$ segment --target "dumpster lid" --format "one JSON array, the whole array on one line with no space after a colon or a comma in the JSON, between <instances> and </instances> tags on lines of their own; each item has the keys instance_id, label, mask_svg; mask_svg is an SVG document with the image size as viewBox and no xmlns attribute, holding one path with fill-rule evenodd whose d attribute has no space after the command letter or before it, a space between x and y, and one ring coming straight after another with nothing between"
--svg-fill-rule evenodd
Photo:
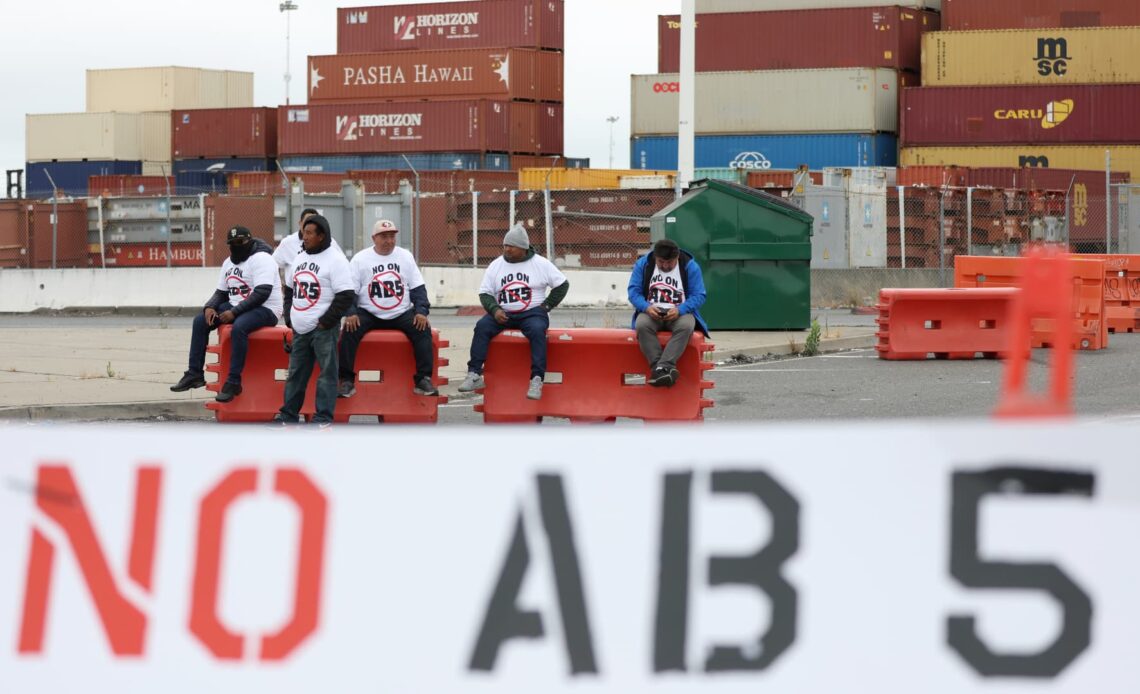
<instances>
[{"instance_id":1,"label":"dumpster lid","mask_svg":"<svg viewBox=\"0 0 1140 694\"><path fill-rule=\"evenodd\" d=\"M814 218L808 213L781 198L757 189L731 182L715 179L701 179L693 182L687 193L654 215L656 217L667 215L682 205L693 196L702 194L708 190L715 190L773 210L787 216L796 218L808 224L814 224Z\"/></svg>"}]
</instances>

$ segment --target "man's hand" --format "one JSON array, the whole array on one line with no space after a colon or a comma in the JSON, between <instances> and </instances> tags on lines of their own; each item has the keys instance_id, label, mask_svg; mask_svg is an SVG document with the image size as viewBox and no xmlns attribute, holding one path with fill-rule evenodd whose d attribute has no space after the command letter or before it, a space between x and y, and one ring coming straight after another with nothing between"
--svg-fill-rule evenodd
<instances>
[{"instance_id":1,"label":"man's hand","mask_svg":"<svg viewBox=\"0 0 1140 694\"><path fill-rule=\"evenodd\" d=\"M204 308L204 316L207 326L214 326L218 315L214 308L209 307Z\"/></svg>"},{"instance_id":2,"label":"man's hand","mask_svg":"<svg viewBox=\"0 0 1140 694\"><path fill-rule=\"evenodd\" d=\"M508 320L508 316L504 310L500 308L494 312L493 316L497 323L502 324L506 324Z\"/></svg>"},{"instance_id":3,"label":"man's hand","mask_svg":"<svg viewBox=\"0 0 1140 694\"><path fill-rule=\"evenodd\" d=\"M678 319L680 315L678 309L675 307L673 307L668 310L668 312L660 319L667 323L672 322Z\"/></svg>"},{"instance_id":4,"label":"man's hand","mask_svg":"<svg viewBox=\"0 0 1140 694\"><path fill-rule=\"evenodd\" d=\"M429 328L430 325L427 316L418 313L414 315L413 321L413 325L417 330L422 331Z\"/></svg>"},{"instance_id":5,"label":"man's hand","mask_svg":"<svg viewBox=\"0 0 1140 694\"><path fill-rule=\"evenodd\" d=\"M360 327L360 319L358 315L351 315L346 317L343 326L345 332L354 332Z\"/></svg>"},{"instance_id":6,"label":"man's hand","mask_svg":"<svg viewBox=\"0 0 1140 694\"><path fill-rule=\"evenodd\" d=\"M233 323L236 318L232 310L228 310L217 315L218 320L223 324L229 324Z\"/></svg>"}]
</instances>

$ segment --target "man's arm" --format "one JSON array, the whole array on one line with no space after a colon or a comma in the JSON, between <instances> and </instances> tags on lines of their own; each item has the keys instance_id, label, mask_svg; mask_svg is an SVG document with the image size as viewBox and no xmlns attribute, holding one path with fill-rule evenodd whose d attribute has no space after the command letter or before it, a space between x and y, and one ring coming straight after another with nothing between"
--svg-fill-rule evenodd
<instances>
[{"instance_id":1,"label":"man's arm","mask_svg":"<svg viewBox=\"0 0 1140 694\"><path fill-rule=\"evenodd\" d=\"M291 286L288 286L283 289L283 312L282 316L284 324L288 327L292 329L291 320L291 310L293 303L294 292Z\"/></svg>"},{"instance_id":2,"label":"man's arm","mask_svg":"<svg viewBox=\"0 0 1140 694\"><path fill-rule=\"evenodd\" d=\"M207 308L212 309L216 311L219 306L227 301L229 297L227 292L223 290L217 289L203 306L203 310Z\"/></svg>"},{"instance_id":3,"label":"man's arm","mask_svg":"<svg viewBox=\"0 0 1140 694\"><path fill-rule=\"evenodd\" d=\"M565 280L562 284L550 290L546 298L541 305L547 312L558 306L563 300L569 291L570 285L569 281Z\"/></svg>"},{"instance_id":4,"label":"man's arm","mask_svg":"<svg viewBox=\"0 0 1140 694\"><path fill-rule=\"evenodd\" d=\"M645 255L635 263L632 271L627 289L627 296L629 301L637 311L646 312L649 307L649 303L643 293L642 285L644 281L644 274L647 264Z\"/></svg>"},{"instance_id":5,"label":"man's arm","mask_svg":"<svg viewBox=\"0 0 1140 694\"><path fill-rule=\"evenodd\" d=\"M347 289L336 293L327 311L321 317L318 321L318 326L324 329L329 329L337 325L348 309L356 299L356 291L351 289Z\"/></svg>"},{"instance_id":6,"label":"man's arm","mask_svg":"<svg viewBox=\"0 0 1140 694\"><path fill-rule=\"evenodd\" d=\"M237 306L231 310L235 318L255 308L264 304L271 294L272 290L272 285L266 284L255 286L250 296L245 299Z\"/></svg>"},{"instance_id":7,"label":"man's arm","mask_svg":"<svg viewBox=\"0 0 1140 694\"><path fill-rule=\"evenodd\" d=\"M427 316L430 312L430 304L426 289L426 285L421 285L410 290L410 300L414 308L417 315Z\"/></svg>"},{"instance_id":8,"label":"man's arm","mask_svg":"<svg viewBox=\"0 0 1140 694\"><path fill-rule=\"evenodd\" d=\"M701 269L695 260L690 260L686 268L688 282L686 299L678 308L678 313L682 315L689 313L695 313L705 302L707 297Z\"/></svg>"}]
</instances>

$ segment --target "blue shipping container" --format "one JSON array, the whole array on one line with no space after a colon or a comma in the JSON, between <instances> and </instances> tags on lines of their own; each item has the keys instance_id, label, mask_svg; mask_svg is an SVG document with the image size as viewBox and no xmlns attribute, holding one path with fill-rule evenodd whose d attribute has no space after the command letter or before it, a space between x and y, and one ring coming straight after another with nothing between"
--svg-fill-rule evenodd
<instances>
[{"instance_id":1,"label":"blue shipping container","mask_svg":"<svg viewBox=\"0 0 1140 694\"><path fill-rule=\"evenodd\" d=\"M358 156L297 156L295 157L282 157L281 162L282 167L286 172L307 173L342 173L349 170L360 170L362 158Z\"/></svg>"},{"instance_id":2,"label":"blue shipping container","mask_svg":"<svg viewBox=\"0 0 1140 694\"><path fill-rule=\"evenodd\" d=\"M406 155L392 154L357 156L303 156L282 158L282 165L286 172L339 173L351 170L393 170L408 169L408 164L404 158L411 162L412 167L419 171L463 169L510 170L510 156L501 154L457 153L416 153Z\"/></svg>"},{"instance_id":3,"label":"blue shipping container","mask_svg":"<svg viewBox=\"0 0 1140 694\"><path fill-rule=\"evenodd\" d=\"M68 161L66 162L45 162L27 163L25 169L25 196L32 199L46 199L52 197L53 191L51 179L55 180L55 184L64 194L74 197L85 197L88 193L88 177L95 175L140 175L142 171L142 161Z\"/></svg>"},{"instance_id":4,"label":"blue shipping container","mask_svg":"<svg viewBox=\"0 0 1140 694\"><path fill-rule=\"evenodd\" d=\"M897 139L894 134L844 134L723 135L705 135L695 137L695 168L768 169L794 169L803 164L814 170L828 167L897 166ZM672 170L677 168L677 136L646 136L631 138L631 169Z\"/></svg>"},{"instance_id":5,"label":"blue shipping container","mask_svg":"<svg viewBox=\"0 0 1140 694\"><path fill-rule=\"evenodd\" d=\"M228 158L224 159L190 159L174 160L173 165L173 171L175 175L182 173L193 173L216 172L227 173L253 171L272 171L276 170L275 160L271 159L243 158Z\"/></svg>"}]
</instances>

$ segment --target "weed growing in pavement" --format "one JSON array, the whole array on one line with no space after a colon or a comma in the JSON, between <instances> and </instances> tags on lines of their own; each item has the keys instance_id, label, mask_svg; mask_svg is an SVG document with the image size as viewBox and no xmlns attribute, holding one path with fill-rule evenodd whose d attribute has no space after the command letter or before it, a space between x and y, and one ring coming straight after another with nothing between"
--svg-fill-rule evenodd
<instances>
[{"instance_id":1,"label":"weed growing in pavement","mask_svg":"<svg viewBox=\"0 0 1140 694\"><path fill-rule=\"evenodd\" d=\"M804 348L802 352L803 356L814 356L819 354L819 349L821 333L821 327L817 319L813 319L811 323L811 327L808 335L805 341Z\"/></svg>"},{"instance_id":2,"label":"weed growing in pavement","mask_svg":"<svg viewBox=\"0 0 1140 694\"><path fill-rule=\"evenodd\" d=\"M111 361L108 361L106 367L106 373L108 378L115 378L115 372L111 365Z\"/></svg>"}]
</instances>

